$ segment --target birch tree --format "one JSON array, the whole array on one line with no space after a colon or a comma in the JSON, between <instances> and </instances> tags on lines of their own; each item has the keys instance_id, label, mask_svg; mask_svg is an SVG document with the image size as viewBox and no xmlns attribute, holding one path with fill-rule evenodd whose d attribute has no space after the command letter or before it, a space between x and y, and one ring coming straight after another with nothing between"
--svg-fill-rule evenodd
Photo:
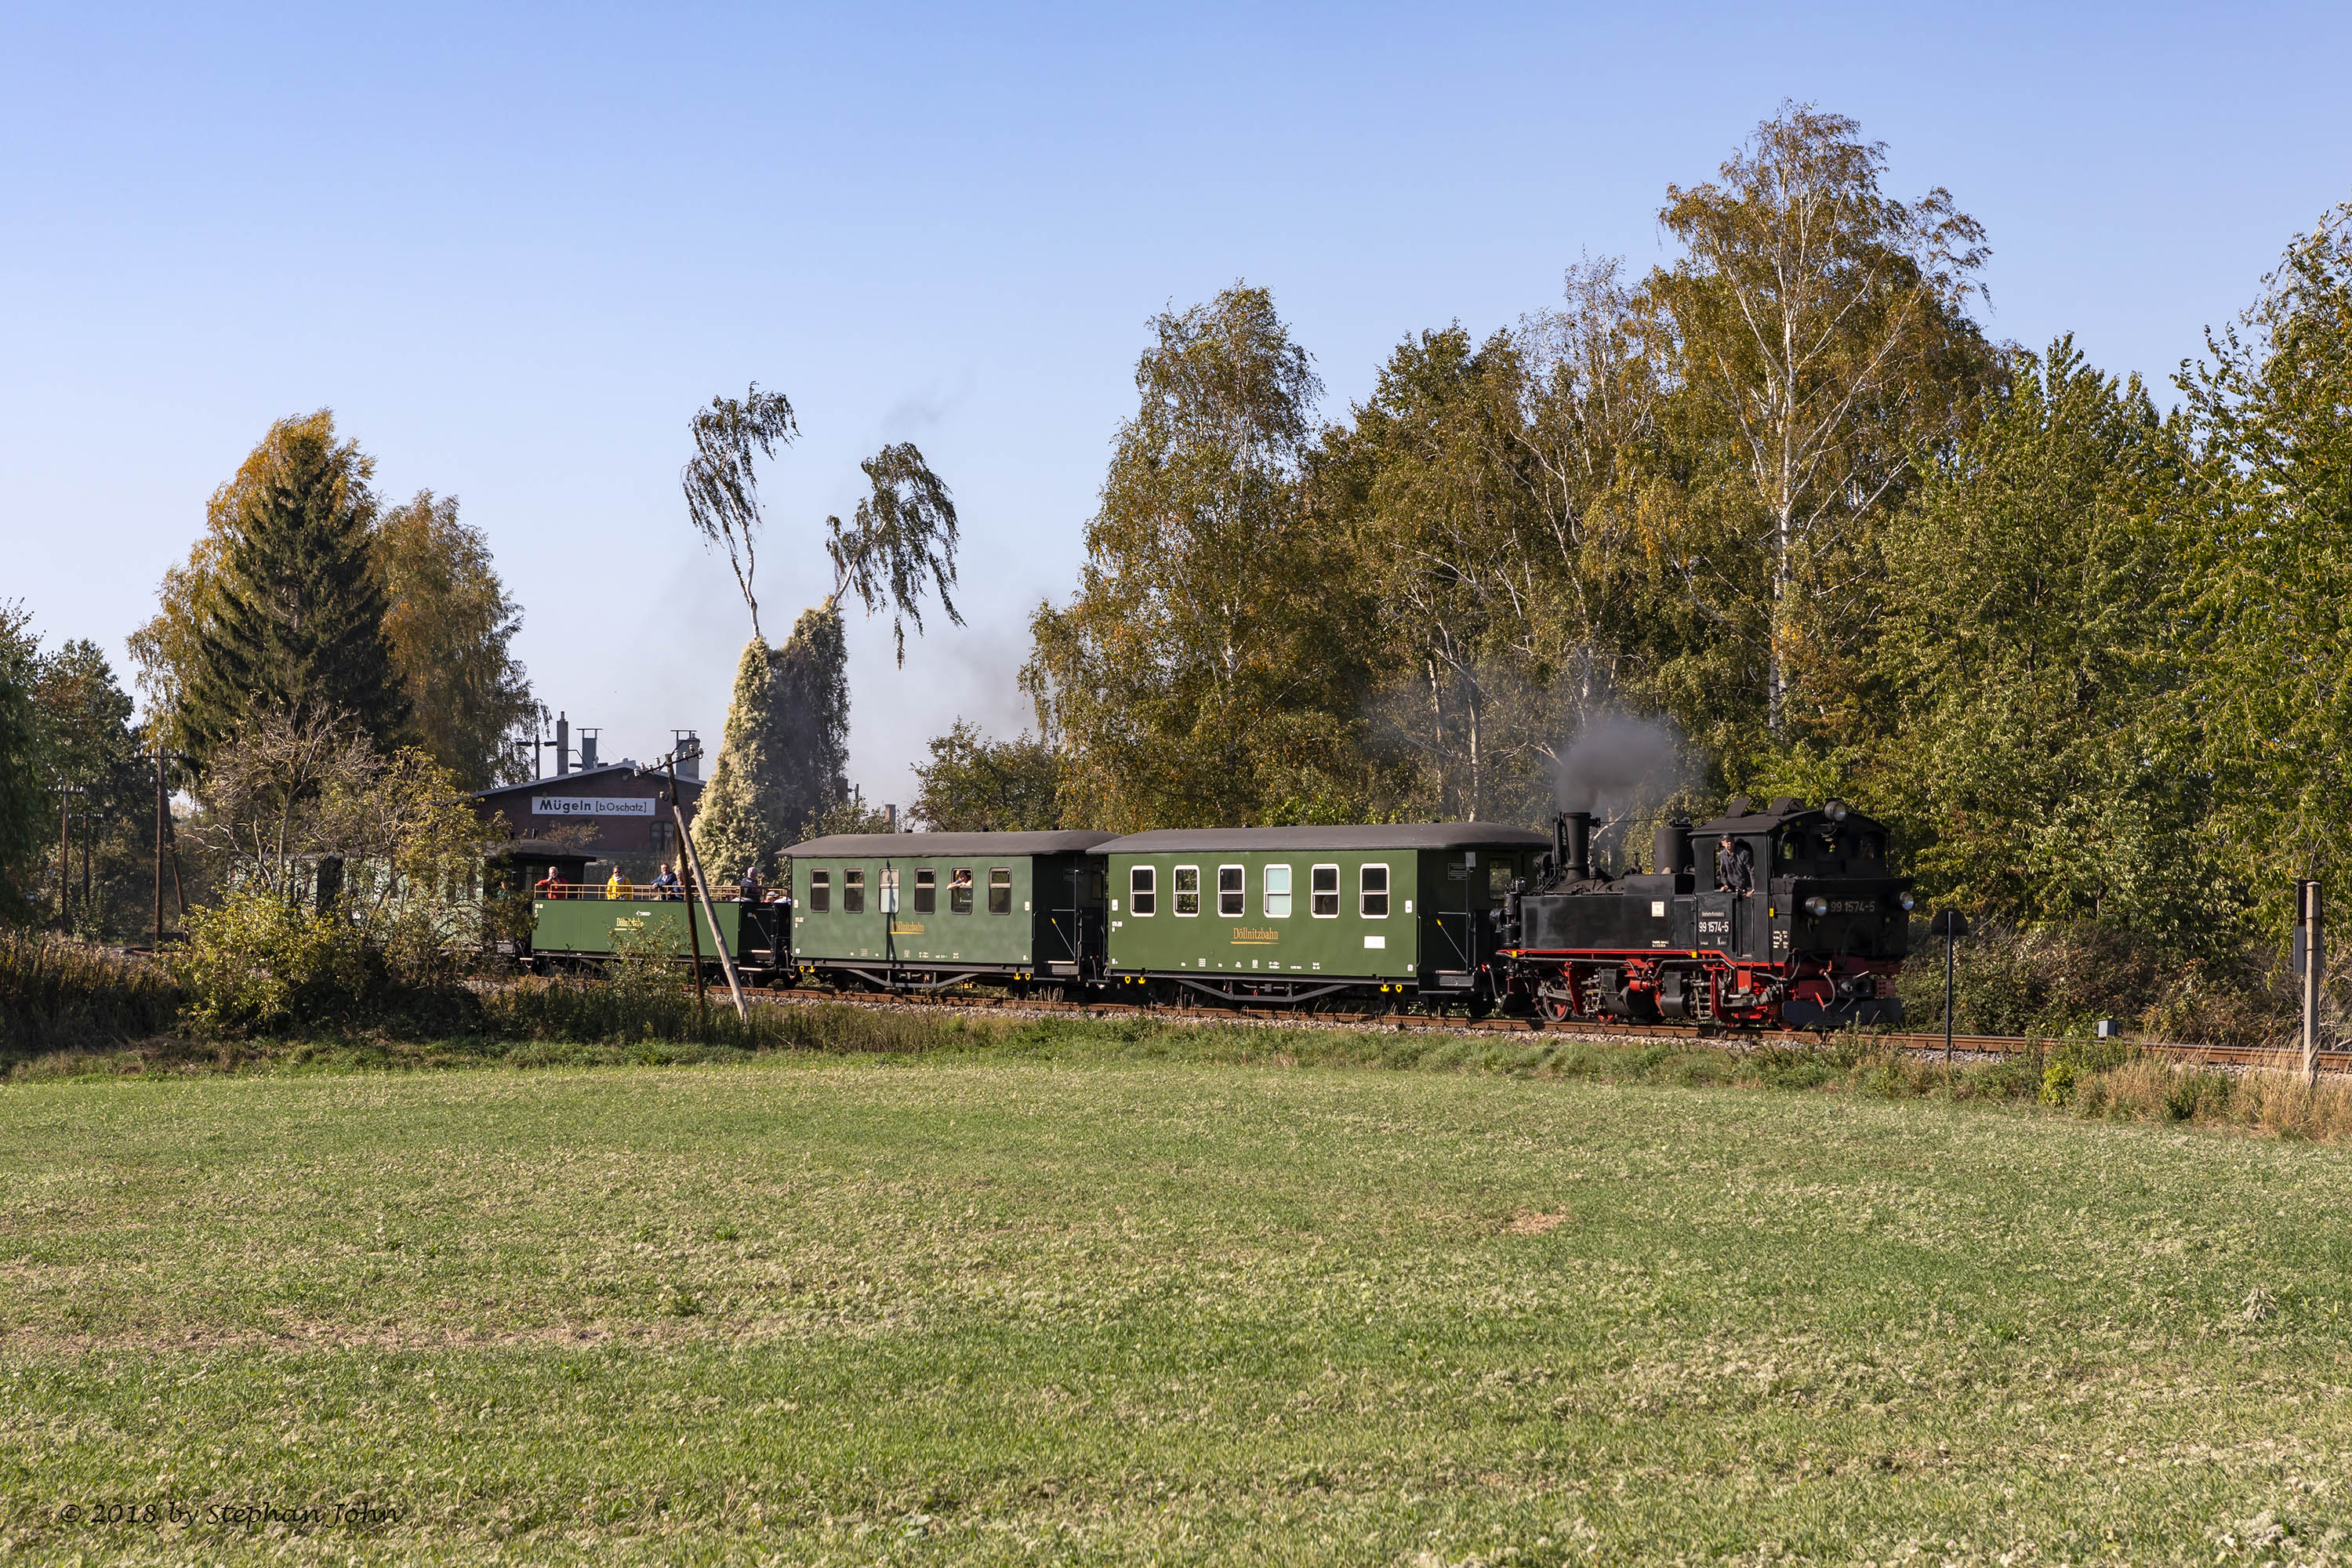
<instances>
[{"instance_id":1,"label":"birch tree","mask_svg":"<svg viewBox=\"0 0 2352 1568\"><path fill-rule=\"evenodd\" d=\"M699 828L718 866L772 868L778 851L839 802L845 791L849 705L842 605L854 595L868 614L890 612L898 664L904 665L907 622L922 634L924 601L934 593L951 624L963 624L953 600L960 521L949 489L911 442L888 445L861 465L866 488L846 523L837 515L824 520L824 548L832 570L831 590L822 604L802 614L783 647L772 650L761 634L756 590L757 554L765 521L756 464L772 458L798 437L797 419L786 396L752 384L742 400L717 396L689 425L695 452L680 474L689 523L707 543L724 550L751 616L752 635L741 658L720 750L704 796Z\"/></svg>"},{"instance_id":2,"label":"birch tree","mask_svg":"<svg viewBox=\"0 0 2352 1568\"><path fill-rule=\"evenodd\" d=\"M1871 576L1864 529L1900 494L1919 446L1955 439L1988 359L1979 332L1964 314L1987 254L1981 227L1939 186L1907 205L1884 195L1885 146L1861 141L1856 121L1805 105L1786 105L1720 167L1720 183L1670 188L1659 221L1685 254L1647 281L1672 384L1703 404L1738 450L1758 517L1741 554L1701 563L1705 597L1761 600L1754 621L1771 734L1781 735L1799 671L1827 658L1842 632L1839 600Z\"/></svg>"}]
</instances>

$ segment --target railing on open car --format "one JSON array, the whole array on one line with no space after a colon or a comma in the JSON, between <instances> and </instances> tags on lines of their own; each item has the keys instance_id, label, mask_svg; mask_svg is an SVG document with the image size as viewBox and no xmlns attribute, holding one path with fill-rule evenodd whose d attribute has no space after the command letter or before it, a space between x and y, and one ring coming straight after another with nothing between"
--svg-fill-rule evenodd
<instances>
[{"instance_id":1,"label":"railing on open car","mask_svg":"<svg viewBox=\"0 0 2352 1568\"><path fill-rule=\"evenodd\" d=\"M541 882L532 884L532 898L542 900L683 901L691 895L684 884L669 889L660 889L650 883L622 882L615 889L602 882ZM712 888L710 895L714 902L746 902L740 887L730 885ZM781 903L781 895L763 889L756 901L761 903Z\"/></svg>"}]
</instances>

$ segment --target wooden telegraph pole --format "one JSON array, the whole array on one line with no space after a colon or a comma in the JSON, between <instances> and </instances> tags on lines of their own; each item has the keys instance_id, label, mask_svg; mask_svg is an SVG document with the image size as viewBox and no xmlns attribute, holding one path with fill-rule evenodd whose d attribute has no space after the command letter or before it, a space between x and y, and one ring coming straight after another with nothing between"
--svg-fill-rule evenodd
<instances>
[{"instance_id":1,"label":"wooden telegraph pole","mask_svg":"<svg viewBox=\"0 0 2352 1568\"><path fill-rule=\"evenodd\" d=\"M163 929L163 887L166 819L168 809L165 771L167 759L160 748L154 756L156 770L154 858L152 889L153 927L153 952L160 958Z\"/></svg>"},{"instance_id":2,"label":"wooden telegraph pole","mask_svg":"<svg viewBox=\"0 0 2352 1568\"><path fill-rule=\"evenodd\" d=\"M2296 921L2294 940L2295 965L2302 981L2302 1075L2306 1084L2315 1084L2319 1046L2319 1000L2325 957L2324 950L2321 887L2315 879L2299 879L2296 884Z\"/></svg>"},{"instance_id":3,"label":"wooden telegraph pole","mask_svg":"<svg viewBox=\"0 0 2352 1568\"><path fill-rule=\"evenodd\" d=\"M60 795L60 823L58 911L58 930L62 932L70 931L71 854L71 796L88 794L82 786L60 784L52 787Z\"/></svg>"},{"instance_id":4,"label":"wooden telegraph pole","mask_svg":"<svg viewBox=\"0 0 2352 1568\"><path fill-rule=\"evenodd\" d=\"M678 804L676 768L681 753L676 751L661 763L668 778L670 807L683 858L688 868L697 900L711 932L740 1020L748 1024L748 1012L732 957L719 929L699 860ZM698 987L702 984L698 937L689 911L689 934L694 938L695 962ZM698 746L687 756L699 756Z\"/></svg>"}]
</instances>

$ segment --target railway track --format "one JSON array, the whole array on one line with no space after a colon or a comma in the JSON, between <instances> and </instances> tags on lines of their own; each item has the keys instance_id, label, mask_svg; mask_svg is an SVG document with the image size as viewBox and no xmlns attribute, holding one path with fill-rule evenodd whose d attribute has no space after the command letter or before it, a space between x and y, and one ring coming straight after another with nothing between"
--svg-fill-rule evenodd
<instances>
[{"instance_id":1,"label":"railway track","mask_svg":"<svg viewBox=\"0 0 2352 1568\"><path fill-rule=\"evenodd\" d=\"M1476 1018L1392 1013L1299 1012L1277 1007L1150 1005L1099 1001L1081 1002L971 993L940 993L921 997L800 989L774 990L746 987L747 999L777 1004L830 1003L892 1009L959 1009L1021 1016L1059 1015L1108 1018L1146 1016L1173 1020L1297 1028L1324 1027L1446 1033L1470 1037L1499 1034L1615 1041L1648 1038L1683 1040L1736 1051L1805 1038L1803 1035L1728 1030L1695 1025L1610 1023L1580 1020L1563 1023L1517 1017ZM2132 1039L2125 1042L2141 1053L2187 1064L2233 1068L2301 1068L2300 1052ZM2063 1042L2059 1038L1955 1034L1949 1038L1952 1053L1978 1058L2035 1054ZM1942 1032L1868 1031L1866 1037L1914 1052L1941 1055L1947 1047ZM2322 1073L2352 1073L2352 1049L2321 1050L2317 1065Z\"/></svg>"}]
</instances>

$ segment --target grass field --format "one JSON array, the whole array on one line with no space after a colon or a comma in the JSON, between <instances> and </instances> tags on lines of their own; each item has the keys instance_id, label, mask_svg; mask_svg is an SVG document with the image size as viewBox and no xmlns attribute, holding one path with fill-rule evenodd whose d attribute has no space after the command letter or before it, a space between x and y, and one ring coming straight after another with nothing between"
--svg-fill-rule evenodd
<instances>
[{"instance_id":1,"label":"grass field","mask_svg":"<svg viewBox=\"0 0 2352 1568\"><path fill-rule=\"evenodd\" d=\"M2352 1155L2332 1147L1920 1100L1127 1058L1075 1046L1020 1058L982 1049L900 1060L776 1057L745 1065L14 1082L0 1090L0 1545L9 1560L154 1561L1561 1563L1650 1560L2000 1562L2332 1560L2352 1510ZM156 1523L73 1517L105 1505L153 1506Z\"/></svg>"}]
</instances>

